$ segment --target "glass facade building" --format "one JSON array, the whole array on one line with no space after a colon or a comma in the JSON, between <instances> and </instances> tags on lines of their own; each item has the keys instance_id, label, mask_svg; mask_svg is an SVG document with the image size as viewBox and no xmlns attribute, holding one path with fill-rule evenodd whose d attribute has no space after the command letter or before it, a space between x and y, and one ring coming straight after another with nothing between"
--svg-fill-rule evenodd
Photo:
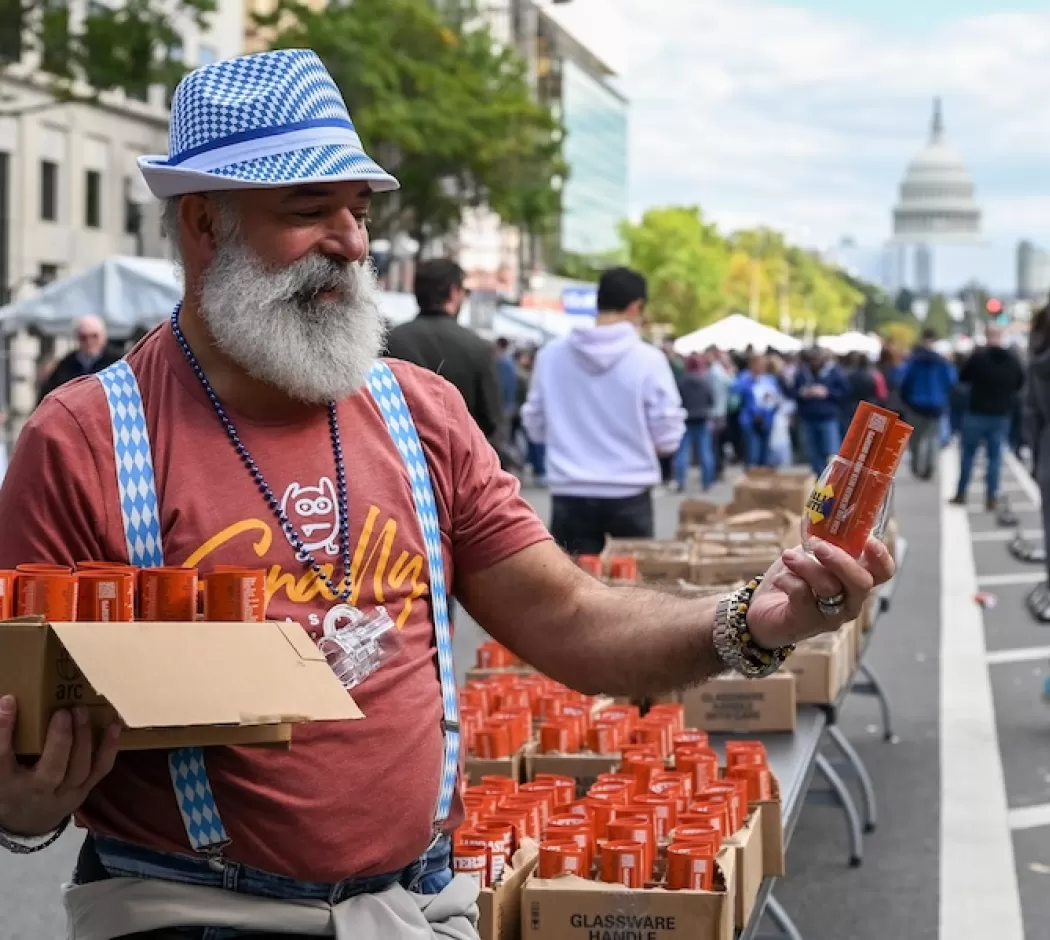
<instances>
[{"instance_id":1,"label":"glass facade building","mask_svg":"<svg viewBox=\"0 0 1050 940\"><path fill-rule=\"evenodd\" d=\"M561 86L562 118L566 132L564 155L570 169L562 196L561 251L588 256L614 251L619 246L618 227L627 216L628 158L628 121L626 100L604 82L569 59L562 63Z\"/></svg>"}]
</instances>

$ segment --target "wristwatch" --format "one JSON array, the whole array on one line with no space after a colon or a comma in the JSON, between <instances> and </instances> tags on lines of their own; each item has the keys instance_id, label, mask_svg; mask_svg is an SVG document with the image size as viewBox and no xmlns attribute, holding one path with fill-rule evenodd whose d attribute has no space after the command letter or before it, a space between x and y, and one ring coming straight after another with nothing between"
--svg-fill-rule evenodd
<instances>
[{"instance_id":1,"label":"wristwatch","mask_svg":"<svg viewBox=\"0 0 1050 940\"><path fill-rule=\"evenodd\" d=\"M717 653L730 669L747 678L762 678L777 672L795 649L794 644L769 650L755 644L747 625L747 617L752 597L763 579L755 578L743 587L723 597L716 608L713 642Z\"/></svg>"},{"instance_id":2,"label":"wristwatch","mask_svg":"<svg viewBox=\"0 0 1050 940\"><path fill-rule=\"evenodd\" d=\"M60 838L70 823L72 817L66 817L54 830L41 836L19 836L0 829L0 849L19 855L32 854L47 848Z\"/></svg>"}]
</instances>

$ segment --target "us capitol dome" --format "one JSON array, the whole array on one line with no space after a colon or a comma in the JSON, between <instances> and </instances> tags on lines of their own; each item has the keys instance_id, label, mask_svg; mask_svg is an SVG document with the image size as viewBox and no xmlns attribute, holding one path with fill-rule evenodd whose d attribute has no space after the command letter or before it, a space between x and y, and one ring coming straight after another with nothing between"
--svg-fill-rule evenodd
<instances>
[{"instance_id":1,"label":"us capitol dome","mask_svg":"<svg viewBox=\"0 0 1050 940\"><path fill-rule=\"evenodd\" d=\"M900 187L899 200L893 211L894 241L900 244L912 243L920 245L977 243L980 235L981 212L976 202L973 181L961 156L944 140L944 124L940 98L935 100L929 141L909 165Z\"/></svg>"}]
</instances>

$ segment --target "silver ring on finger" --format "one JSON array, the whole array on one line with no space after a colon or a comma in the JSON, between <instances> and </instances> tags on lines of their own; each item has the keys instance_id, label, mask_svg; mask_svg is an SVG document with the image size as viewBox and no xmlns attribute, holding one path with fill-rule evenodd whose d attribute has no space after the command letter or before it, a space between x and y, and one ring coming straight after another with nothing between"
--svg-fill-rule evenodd
<instances>
[{"instance_id":1,"label":"silver ring on finger","mask_svg":"<svg viewBox=\"0 0 1050 940\"><path fill-rule=\"evenodd\" d=\"M816 600L818 610L824 615L830 617L835 617L841 614L845 608L845 594L841 592L833 596L825 598L817 595Z\"/></svg>"}]
</instances>

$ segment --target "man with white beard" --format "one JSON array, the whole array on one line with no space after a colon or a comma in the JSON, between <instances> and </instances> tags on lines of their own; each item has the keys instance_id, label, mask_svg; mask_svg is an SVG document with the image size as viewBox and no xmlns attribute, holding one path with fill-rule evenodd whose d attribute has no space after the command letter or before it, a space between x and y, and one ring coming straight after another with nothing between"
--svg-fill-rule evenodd
<instances>
[{"instance_id":1,"label":"man with white beard","mask_svg":"<svg viewBox=\"0 0 1050 940\"><path fill-rule=\"evenodd\" d=\"M231 747L117 754L120 729L112 727L95 750L82 711L56 713L40 760L30 766L16 761L11 747L18 702L0 695L0 847L20 854L46 848L75 818L89 833L65 901L76 940L144 937L201 940L334 934L359 940L475 936L475 882L450 870L450 833L464 817L458 777L461 749L447 608L451 590L490 634L547 675L586 692L643 695L692 684L730 668L751 677L778 669L795 642L854 619L871 590L894 572L887 550L873 541L858 562L828 545L785 553L758 587L720 599L689 600L639 589L608 587L582 573L554 544L447 381L409 364L375 360L383 338L368 257L367 216L373 194L397 187L396 181L366 156L337 88L313 52L289 50L231 59L189 73L173 96L169 156L142 158L143 176L160 199L185 273L184 298L169 318L105 373L72 382L45 398L24 431L0 494L0 568L30 562L72 565L84 560L197 567L205 576L218 564L266 568L268 619L294 619L317 640L328 616L345 604L369 612L382 603L401 628L398 654L352 691L366 718L301 726L290 751Z\"/></svg>"}]
</instances>

